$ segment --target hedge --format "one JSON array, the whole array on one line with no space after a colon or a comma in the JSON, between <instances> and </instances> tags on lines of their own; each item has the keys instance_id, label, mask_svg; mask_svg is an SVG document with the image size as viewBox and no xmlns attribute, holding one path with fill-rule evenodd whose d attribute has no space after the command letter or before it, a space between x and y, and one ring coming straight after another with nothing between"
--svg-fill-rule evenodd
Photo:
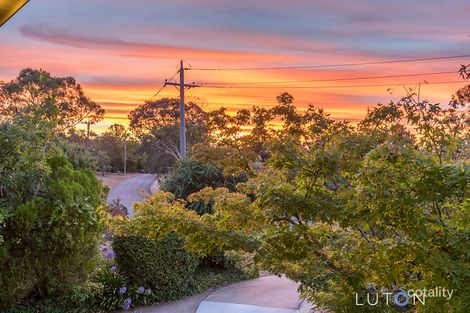
<instances>
[{"instance_id":1,"label":"hedge","mask_svg":"<svg viewBox=\"0 0 470 313\"><path fill-rule=\"evenodd\" d=\"M139 286L143 286L152 290L155 297L162 302L175 300L179 299L187 294L187 290L191 288L195 271L198 265L198 257L195 255L184 250L182 241L173 234L171 234L158 241L142 237L118 237L113 240L113 248L116 255L115 259L121 274L123 275L130 285Z\"/></svg>"}]
</instances>

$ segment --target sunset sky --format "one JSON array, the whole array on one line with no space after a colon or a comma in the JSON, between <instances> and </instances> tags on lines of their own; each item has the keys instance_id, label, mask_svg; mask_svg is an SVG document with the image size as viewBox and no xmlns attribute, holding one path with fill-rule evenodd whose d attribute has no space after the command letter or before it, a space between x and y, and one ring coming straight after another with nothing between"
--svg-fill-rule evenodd
<instances>
[{"instance_id":1,"label":"sunset sky","mask_svg":"<svg viewBox=\"0 0 470 313\"><path fill-rule=\"evenodd\" d=\"M218 0L139 0L31 0L24 8L0 29L0 80L11 80L23 67L42 68L57 76L74 76L82 85L87 95L106 109L106 119L95 128L99 131L115 122L126 124L128 112L149 98L162 86L164 79L172 77L176 72L179 60L183 59L194 68L231 68L296 66L367 62L463 55L470 54L470 0L438 1L433 0L411 1L381 1L249 0L228 1ZM300 110L310 103L324 108L335 117L356 120L364 115L368 106L400 97L404 92L400 84L408 84L411 88L419 82L455 82L461 80L457 72L461 64L470 64L470 57L430 61L360 66L274 70L224 71L186 71L187 82L201 82L204 87L188 90L187 99L199 101L208 110L224 106L233 111L254 105L269 106L275 103L275 97L285 90L294 96ZM445 104L454 91L466 84L462 82L422 85L421 96ZM430 73L455 72L444 74L352 80L301 82L283 82L303 80L328 80L342 78ZM178 97L178 91L169 85L158 97ZM357 85L383 85L372 87L357 87ZM392 86L393 94L387 92L388 85ZM214 86L230 86L233 88L214 88ZM264 85L256 82L271 82Z\"/></svg>"}]
</instances>

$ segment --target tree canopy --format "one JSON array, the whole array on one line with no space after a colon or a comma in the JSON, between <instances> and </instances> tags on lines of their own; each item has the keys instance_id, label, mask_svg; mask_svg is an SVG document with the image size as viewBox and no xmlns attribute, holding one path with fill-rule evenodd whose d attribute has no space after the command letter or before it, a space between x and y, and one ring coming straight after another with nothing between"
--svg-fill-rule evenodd
<instances>
[{"instance_id":1,"label":"tree canopy","mask_svg":"<svg viewBox=\"0 0 470 313\"><path fill-rule=\"evenodd\" d=\"M317 305L333 312L392 312L396 309L383 304L376 306L355 306L355 294L363 303L367 295L438 286L458 290L451 300L440 298L427 299L426 306L417 303L406 308L415 312L462 312L469 306L470 267L469 216L470 167L468 163L470 132L469 105L463 101L449 105L434 104L409 94L399 101L377 106L369 110L367 116L357 125L331 118L324 110L311 106L302 113L297 110L290 94L278 96L279 105L257 114L262 117L258 131L266 138L258 150L249 144L253 134L242 134L242 126L251 122L252 110L229 116L222 110L209 114L207 123L218 139L194 146L191 158L216 165L233 173L235 169L250 176L250 180L238 184L235 189L206 187L188 196L190 202L211 204L212 211L201 216L187 210L185 202L168 193L158 194L135 207L137 219L114 221L118 232L157 239L173 232L185 240L187 248L201 255L233 250L253 253L260 268L299 282L302 295ZM269 126L272 119L281 121L281 128ZM261 158L260 151L264 151L265 159Z\"/></svg>"},{"instance_id":2,"label":"tree canopy","mask_svg":"<svg viewBox=\"0 0 470 313\"><path fill-rule=\"evenodd\" d=\"M103 119L104 111L99 104L92 101L86 96L81 87L73 77L55 77L43 70L35 70L28 68L22 70L16 79L9 82L0 82L0 119L9 119L20 116L27 116L55 122L55 127L62 131L72 128L81 122L85 121L93 124Z\"/></svg>"},{"instance_id":3,"label":"tree canopy","mask_svg":"<svg viewBox=\"0 0 470 313\"><path fill-rule=\"evenodd\" d=\"M180 104L179 99L171 98L164 98L154 101L147 101L129 113L130 125L130 129L139 137L140 137L157 129L167 126L179 125L179 106ZM187 124L192 124L203 125L206 113L195 103L189 102L185 106Z\"/></svg>"}]
</instances>

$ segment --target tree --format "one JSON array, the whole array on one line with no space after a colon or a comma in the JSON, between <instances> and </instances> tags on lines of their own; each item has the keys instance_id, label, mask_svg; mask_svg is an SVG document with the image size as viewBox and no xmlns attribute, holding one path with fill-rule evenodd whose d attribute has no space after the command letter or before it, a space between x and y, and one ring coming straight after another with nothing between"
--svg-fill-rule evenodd
<instances>
[{"instance_id":1,"label":"tree","mask_svg":"<svg viewBox=\"0 0 470 313\"><path fill-rule=\"evenodd\" d=\"M129 128L142 142L138 152L143 156L143 164L146 171L164 173L170 171L175 165L177 160L181 158L178 147L179 143L179 99L174 99L164 98L156 101L147 101L129 114L130 124ZM196 104L189 102L186 106L186 116L187 122L186 127L187 135L187 139L189 147L199 142L203 141L206 131L205 122L207 114Z\"/></svg>"},{"instance_id":2,"label":"tree","mask_svg":"<svg viewBox=\"0 0 470 313\"><path fill-rule=\"evenodd\" d=\"M147 101L134 110L129 113L130 124L129 127L135 133L137 137L141 137L146 134L150 133L154 130L167 126L172 126L179 125L179 99L169 98L164 98L156 101ZM188 126L193 124L204 125L205 113L197 104L190 102L185 105L186 118Z\"/></svg>"},{"instance_id":3,"label":"tree","mask_svg":"<svg viewBox=\"0 0 470 313\"><path fill-rule=\"evenodd\" d=\"M102 134L94 140L93 145L94 150L103 153L102 157L102 161L106 161L105 154L109 160L109 165L111 166L111 170L127 172L128 170L136 172L140 169L140 158L137 151L139 147L139 143L135 140L124 126L119 124L113 124Z\"/></svg>"},{"instance_id":4,"label":"tree","mask_svg":"<svg viewBox=\"0 0 470 313\"><path fill-rule=\"evenodd\" d=\"M191 153L191 157L196 160L201 161L207 164L214 164L223 169L225 175L238 175L251 173L253 164L257 158L257 154L253 150L250 143L250 137L242 134L243 127L250 125L251 112L248 110L241 110L234 116L229 115L223 107L219 109L209 112L206 123L208 134L204 142L194 145Z\"/></svg>"},{"instance_id":5,"label":"tree","mask_svg":"<svg viewBox=\"0 0 470 313\"><path fill-rule=\"evenodd\" d=\"M88 149L85 145L70 141L66 139L62 138L56 138L55 143L60 150L56 153L63 153L75 169L87 169L98 170L99 164L99 157L95 151Z\"/></svg>"},{"instance_id":6,"label":"tree","mask_svg":"<svg viewBox=\"0 0 470 313\"><path fill-rule=\"evenodd\" d=\"M416 136L416 141L425 149L437 157L441 163L446 160L451 160L459 157L469 145L470 135L469 129L470 121L470 103L465 100L466 88L462 88L453 96L447 109L437 103L430 103L428 100L418 101L415 94L411 93L397 102L391 102L386 105L381 104L370 111L360 125L364 129L368 129L379 130L383 133L389 132L406 134L411 139ZM406 129L406 126L413 127L414 134Z\"/></svg>"},{"instance_id":7,"label":"tree","mask_svg":"<svg viewBox=\"0 0 470 313\"><path fill-rule=\"evenodd\" d=\"M8 82L0 82L0 118L4 120L10 120L15 117L20 116L26 116L33 117L44 120L53 121L57 130L62 131L72 128L81 122L86 121L92 124L97 122L103 119L104 111L100 105L90 100L84 93L80 85L71 77L55 77L43 70L35 70L28 68L22 70L17 78Z\"/></svg>"},{"instance_id":8,"label":"tree","mask_svg":"<svg viewBox=\"0 0 470 313\"><path fill-rule=\"evenodd\" d=\"M469 209L470 165L462 155L468 155L468 147L463 144L468 136L470 126L467 107L446 107L419 100L409 93L400 101L372 108L357 127L331 118L322 110L311 106L303 113L296 112L292 98L285 94L280 97L280 105L271 112L284 119L283 128L275 132L268 145L267 160L256 170L252 167L249 181L238 185L235 192L222 188L206 188L188 196L190 202L201 201L212 205L213 213L199 216L185 209L185 203L168 194L158 194L136 208L139 219L117 221L118 232L158 239L172 231L185 241L187 248L203 256L218 251L238 250L254 252L257 263L263 269L299 282L302 295L315 304L333 312L392 312L397 310L393 303L387 306L385 300L376 306L355 306L355 298L364 303L367 296L377 297L388 291L393 295L402 290L407 291L438 286L459 291L451 298L428 298L425 305L411 303L405 309L415 312L463 312L470 304L469 230L470 226ZM214 118L221 135L213 145L217 149L242 147L235 118L218 113ZM241 112L239 122L245 124L247 112ZM214 154L214 161L227 156Z\"/></svg>"},{"instance_id":9,"label":"tree","mask_svg":"<svg viewBox=\"0 0 470 313\"><path fill-rule=\"evenodd\" d=\"M123 145L123 171L125 175L127 172L127 142L130 138L130 134L123 125L117 124L112 124L108 129L107 133L104 135L108 134L113 137L116 138L118 143Z\"/></svg>"}]
</instances>

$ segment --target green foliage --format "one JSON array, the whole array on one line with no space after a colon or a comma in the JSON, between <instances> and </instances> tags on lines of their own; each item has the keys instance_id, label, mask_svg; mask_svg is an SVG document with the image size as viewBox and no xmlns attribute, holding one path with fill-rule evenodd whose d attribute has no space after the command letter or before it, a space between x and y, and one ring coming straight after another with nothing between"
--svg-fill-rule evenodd
<instances>
[{"instance_id":1,"label":"green foliage","mask_svg":"<svg viewBox=\"0 0 470 313\"><path fill-rule=\"evenodd\" d=\"M96 298L96 306L106 311L113 311L122 308L122 304L124 299L123 295L120 292L120 288L126 286L126 282L124 278L118 272L114 271L110 271L108 267L102 267L97 270L93 275L91 279L102 287L99 293Z\"/></svg>"},{"instance_id":2,"label":"green foliage","mask_svg":"<svg viewBox=\"0 0 470 313\"><path fill-rule=\"evenodd\" d=\"M26 201L31 200L38 192L50 173L50 169L47 163L47 153L41 153L46 147L51 134L48 123L41 123L38 125L35 121L23 120L15 124L5 123L0 123L0 149L2 152L0 155L0 210L10 210Z\"/></svg>"},{"instance_id":3,"label":"green foliage","mask_svg":"<svg viewBox=\"0 0 470 313\"><path fill-rule=\"evenodd\" d=\"M103 173L105 169L115 172L136 172L141 170L141 157L138 152L139 144L131 135L124 126L117 124L112 124L107 130L107 131L100 135L90 142L90 146L97 152L98 160ZM124 165L125 159L126 161L125 166Z\"/></svg>"},{"instance_id":4,"label":"green foliage","mask_svg":"<svg viewBox=\"0 0 470 313\"><path fill-rule=\"evenodd\" d=\"M292 97L286 94L278 98L279 104L270 112L284 122L282 130L269 133L270 139L262 145L268 159L256 169L254 158L240 159L235 153L246 148L249 135L240 135L239 129L249 120L251 112L240 112L234 117L217 114L209 115L210 130L216 129L220 137L191 155L206 164L214 163L223 167L231 162L217 162L217 158L231 161L252 178L245 183L238 184L236 193L225 188L206 188L188 196L188 200L212 205L213 213L200 216L184 209L184 202L175 200L169 194L158 194L136 207L139 220L117 221L118 232L158 239L172 231L184 240L186 248L202 256L215 255L221 251L253 252L258 266L275 274L284 275L299 283L302 295L318 306L334 312L397 312L395 305L355 306L355 295L364 300L368 294L404 290L441 287L455 290L452 298L426 298L426 305L412 304L405 309L411 312L464 312L470 304L469 204L470 174L468 141L470 124L466 91L462 90L449 108L417 100L411 94L399 101L371 109L365 119L356 126L332 119L322 110L311 106L302 114L296 111ZM185 185L175 183L174 193L184 190Z\"/></svg>"},{"instance_id":5,"label":"green foliage","mask_svg":"<svg viewBox=\"0 0 470 313\"><path fill-rule=\"evenodd\" d=\"M74 170L71 164L62 156L55 156L48 159L47 164L50 168L51 174L46 179L37 196L15 207L1 231L4 241L0 248L0 259L2 271L0 281L0 297L3 304L14 303L29 294L41 298L64 294L73 284L84 281L94 265L93 259L102 228L95 209L102 203L101 185L90 170Z\"/></svg>"},{"instance_id":6,"label":"green foliage","mask_svg":"<svg viewBox=\"0 0 470 313\"><path fill-rule=\"evenodd\" d=\"M195 272L191 288L187 292L187 296L201 293L208 290L212 290L231 284L241 281L257 277L257 273L255 274L248 274L240 270L235 269L231 269L209 268L199 267Z\"/></svg>"},{"instance_id":7,"label":"green foliage","mask_svg":"<svg viewBox=\"0 0 470 313\"><path fill-rule=\"evenodd\" d=\"M425 306L410 306L409 311L426 312L461 312L468 304L468 286L470 282L468 240L462 227L468 230L470 226L461 207L467 201L470 175L468 164L451 158L459 158L449 143L464 140L468 123L463 127L450 117L461 112L439 110L426 103L420 104L406 97L403 102L373 109L357 130L346 130L338 133L334 123L324 129L310 133L321 145L316 149L306 149L295 143L295 139L281 138L276 142L268 173L259 176L250 183L256 199L252 209L260 210L268 224L261 234L261 247L256 255L259 264L272 272L285 275L301 284L302 293L311 301L335 312L395 312L395 306L355 306L355 292L364 298L368 292L443 287L457 290L450 302L440 298L428 298ZM399 123L408 118L422 136L416 139ZM464 223L455 227L457 219ZM447 128L453 135L447 138ZM446 124L448 118L453 121Z\"/></svg>"},{"instance_id":8,"label":"green foliage","mask_svg":"<svg viewBox=\"0 0 470 313\"><path fill-rule=\"evenodd\" d=\"M73 165L74 169L86 169L97 170L99 165L98 160L99 162L98 156L94 153L80 144L69 141L65 139L57 139L57 145L62 151L65 156L69 162Z\"/></svg>"},{"instance_id":9,"label":"green foliage","mask_svg":"<svg viewBox=\"0 0 470 313\"><path fill-rule=\"evenodd\" d=\"M130 121L129 128L141 141L138 154L142 156L142 161L144 169L148 172L159 173L167 173L173 169L177 161L180 157L178 148L179 142L179 99L164 98L153 101L147 101L134 110L130 112L129 117ZM185 105L187 125L186 123L187 140L188 148L197 143L203 141L206 132L205 125L204 126L207 113L195 103L190 102Z\"/></svg>"},{"instance_id":10,"label":"green foliage","mask_svg":"<svg viewBox=\"0 0 470 313\"><path fill-rule=\"evenodd\" d=\"M71 291L64 301L83 310L88 308L82 303L97 303L104 309L119 309L125 296L118 291L125 283L129 288L126 295L145 302L135 291L137 286L151 287L157 301L174 299L255 274L259 267L299 282L302 295L319 306L334 312L396 312L395 305L355 306L355 294L361 299L378 292L440 287L455 290L452 299L438 298L427 299L426 305L409 305L406 310L412 312L464 312L470 304L470 228L469 167L470 146L469 87L464 87L453 96L447 107L417 99L411 92L401 100L372 108L357 126L333 119L321 109L309 106L305 112L297 111L293 97L285 92L277 98L278 104L269 109L255 107L230 116L224 108L207 113L194 105L188 105L188 132L192 159L178 162L178 100L172 99L148 102L131 113L131 129L142 141L139 151L147 169L160 172L170 171L177 163L177 169L161 188L172 193L158 193L135 206L136 218L114 217L113 231L121 236L114 241L120 272L104 269L95 274L95 287L80 284L92 268L100 225L95 210L102 202L101 187L88 169L93 162L81 147L53 141L52 131L65 129L86 118L94 122L101 118L100 108L89 101L72 78L53 78L45 71L24 70L16 80L0 85L0 116L6 122L0 125L0 206L0 301L9 305L30 295L33 299L55 297ZM96 151L104 151L97 160L102 171L110 163L117 169L122 167L123 142L135 156L138 144L128 139L124 128L115 125L94 143ZM46 303L25 310L60 312L68 307L57 308ZM92 143L88 136L77 132L73 135L85 145ZM207 260L212 267L197 268L197 256ZM239 184L238 176L251 178ZM281 129L271 127L280 119ZM462 67L461 75L468 76L466 67ZM246 126L253 126L253 131L246 133Z\"/></svg>"},{"instance_id":11,"label":"green foliage","mask_svg":"<svg viewBox=\"0 0 470 313\"><path fill-rule=\"evenodd\" d=\"M242 194L231 193L226 189L219 189L215 191L210 188L205 188L188 200L192 201L196 200L207 201L217 198L220 202L214 204L214 212L210 214L199 215L194 211L186 209L183 201L175 199L171 193L157 193L151 197L146 198L144 202L134 205L134 211L139 218L126 219L116 218L111 222L116 234L127 236L142 236L158 240L170 233L176 233L183 241L186 249L202 257L210 255L217 255L222 251L243 249L252 250L258 245L258 240L245 232L244 228L255 223L257 219L253 216L254 212L247 207L248 198Z\"/></svg>"},{"instance_id":12,"label":"green foliage","mask_svg":"<svg viewBox=\"0 0 470 313\"><path fill-rule=\"evenodd\" d=\"M160 301L166 301L180 299L187 291L192 282L194 272L198 264L198 259L195 255L184 250L182 241L172 234L169 235L157 241L140 237L116 237L113 242L113 247L116 253L116 261L121 274L122 274L130 285L135 286L141 286L151 289L154 297Z\"/></svg>"},{"instance_id":13,"label":"green foliage","mask_svg":"<svg viewBox=\"0 0 470 313\"><path fill-rule=\"evenodd\" d=\"M93 311L88 312L86 311L74 310L66 308L59 304L55 303L37 303L39 304L25 305L20 305L12 309L7 310L1 312L6 313L91 313Z\"/></svg>"},{"instance_id":14,"label":"green foliage","mask_svg":"<svg viewBox=\"0 0 470 313\"><path fill-rule=\"evenodd\" d=\"M10 309L2 310L2 313L101 313L108 312L108 310L103 310L99 308L97 302L101 294L101 289L99 285L88 283L74 286L68 291L68 293L59 298L41 300L31 299L29 302L25 300L22 304Z\"/></svg>"},{"instance_id":15,"label":"green foliage","mask_svg":"<svg viewBox=\"0 0 470 313\"><path fill-rule=\"evenodd\" d=\"M222 169L212 164L207 165L199 161L188 159L181 159L178 163L174 173L167 178L160 187L161 190L172 193L179 199L187 200L189 195L198 191L206 187L226 187L233 191L235 190L236 183L242 180L242 177L224 176ZM209 213L213 212L211 203L205 203L201 201L194 201L191 203L187 203L188 208L193 210L200 214Z\"/></svg>"},{"instance_id":16,"label":"green foliage","mask_svg":"<svg viewBox=\"0 0 470 313\"><path fill-rule=\"evenodd\" d=\"M63 308L67 308L67 312L74 313L98 313L106 310L100 310L96 304L100 298L102 290L101 286L97 284L86 282L86 283L73 286L70 291L59 299L59 303L61 304Z\"/></svg>"},{"instance_id":17,"label":"green foliage","mask_svg":"<svg viewBox=\"0 0 470 313\"><path fill-rule=\"evenodd\" d=\"M6 82L0 82L0 116L4 119L11 120L18 117L25 118L30 118L47 121L51 122L55 128L61 131L72 128L82 121L86 120L90 123L96 123L103 119L104 111L99 104L97 104L86 97L81 87L73 77L56 77L52 76L47 72L41 69L37 70L26 68L21 71L16 79Z\"/></svg>"}]
</instances>

